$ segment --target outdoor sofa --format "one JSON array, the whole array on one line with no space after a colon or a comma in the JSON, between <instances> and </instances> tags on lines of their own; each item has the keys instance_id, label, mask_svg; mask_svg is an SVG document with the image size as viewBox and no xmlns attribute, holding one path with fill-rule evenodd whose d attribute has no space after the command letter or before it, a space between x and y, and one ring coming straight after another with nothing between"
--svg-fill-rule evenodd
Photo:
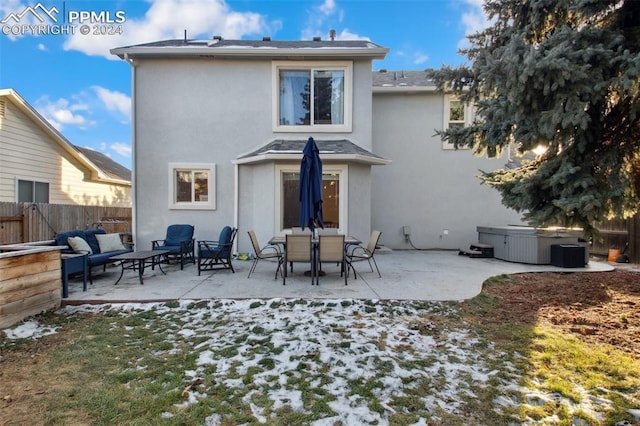
<instances>
[{"instance_id":1,"label":"outdoor sofa","mask_svg":"<svg viewBox=\"0 0 640 426\"><path fill-rule=\"evenodd\" d=\"M62 253L70 253L87 254L88 270L89 279L92 284L92 267L101 266L105 269L107 264L111 262L110 258L117 255L132 252L132 248L125 246L117 233L109 234L102 228L94 228L96 229L66 231L56 235L54 244L58 246L66 246L69 248L61 250Z\"/></svg>"}]
</instances>

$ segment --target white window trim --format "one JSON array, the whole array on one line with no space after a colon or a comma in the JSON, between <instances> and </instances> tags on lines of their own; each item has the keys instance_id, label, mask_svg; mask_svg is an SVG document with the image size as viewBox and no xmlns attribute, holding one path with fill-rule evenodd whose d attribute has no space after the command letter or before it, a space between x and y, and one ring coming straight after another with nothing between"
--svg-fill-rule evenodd
<instances>
[{"instance_id":1,"label":"white window trim","mask_svg":"<svg viewBox=\"0 0 640 426\"><path fill-rule=\"evenodd\" d=\"M339 173L339 192L340 196L339 207L339 221L341 225L337 232L347 235L348 233L348 185L348 164L332 164L328 165L323 165L323 173ZM289 229L282 229L282 175L286 172L291 172L300 173L300 168L299 164L276 164L275 169L275 201L274 228L276 232L281 234L289 231Z\"/></svg>"},{"instance_id":2,"label":"white window trim","mask_svg":"<svg viewBox=\"0 0 640 426\"><path fill-rule=\"evenodd\" d=\"M450 106L452 101L457 101L460 99L454 95L445 95L443 105L443 129L446 130L448 129L451 122L450 117ZM471 125L473 121L474 107L470 104L464 104L464 121L456 121L456 123L462 123L464 127ZM446 141L442 141L442 149L449 150L454 150L455 148L453 143ZM462 147L458 149L471 149L466 147Z\"/></svg>"},{"instance_id":3,"label":"white window trim","mask_svg":"<svg viewBox=\"0 0 640 426\"><path fill-rule=\"evenodd\" d=\"M168 201L169 209L174 210L216 210L216 164L212 163L169 163L168 172ZM195 171L207 171L209 174L209 196L207 202L175 202L175 174L176 170Z\"/></svg>"},{"instance_id":4,"label":"white window trim","mask_svg":"<svg viewBox=\"0 0 640 426\"><path fill-rule=\"evenodd\" d=\"M19 181L26 181L36 183L42 183L48 185L48 196L49 202L50 204L52 196L51 192L52 188L52 183L46 180L29 177L19 176L15 176L15 202L18 203L19 197Z\"/></svg>"},{"instance_id":5,"label":"white window trim","mask_svg":"<svg viewBox=\"0 0 640 426\"><path fill-rule=\"evenodd\" d=\"M353 62L349 61L330 61L312 62L290 61L274 61L272 64L272 102L273 132L307 133L310 131L321 133L332 132L352 132L352 110L353 88ZM344 71L344 124L336 125L329 125L325 124L319 125L280 125L279 114L280 103L279 90L279 69L296 70L340 70Z\"/></svg>"}]
</instances>

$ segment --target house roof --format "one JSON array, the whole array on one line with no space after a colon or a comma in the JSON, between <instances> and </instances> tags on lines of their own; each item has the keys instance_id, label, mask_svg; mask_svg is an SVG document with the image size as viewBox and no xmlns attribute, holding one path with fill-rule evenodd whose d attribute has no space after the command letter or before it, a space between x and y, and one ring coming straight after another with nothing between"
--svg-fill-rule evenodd
<instances>
[{"instance_id":1,"label":"house roof","mask_svg":"<svg viewBox=\"0 0 640 426\"><path fill-rule=\"evenodd\" d=\"M427 77L426 71L393 71L381 70L373 73L373 93L413 92L436 91L437 89L433 80Z\"/></svg>"},{"instance_id":2,"label":"house roof","mask_svg":"<svg viewBox=\"0 0 640 426\"><path fill-rule=\"evenodd\" d=\"M339 59L350 58L384 59L389 50L368 40L321 40L316 38L312 41L277 41L266 38L262 40L226 40L215 36L210 40L176 39L159 41L110 49L111 53L123 59L170 57L191 57L210 58L221 57L244 58L279 58L286 59L294 57L298 59L305 58Z\"/></svg>"},{"instance_id":3,"label":"house roof","mask_svg":"<svg viewBox=\"0 0 640 426\"><path fill-rule=\"evenodd\" d=\"M92 180L123 185L131 185L131 172L128 173L128 178L125 177L126 173L122 170L114 174L116 168L109 166L106 171L100 167L100 163L94 163L87 154L72 144L42 116L23 98L14 89L0 89L0 98L5 98L11 102L20 110L37 126L42 130L67 153L90 171ZM99 156L93 156L95 160Z\"/></svg>"},{"instance_id":4,"label":"house roof","mask_svg":"<svg viewBox=\"0 0 640 426\"><path fill-rule=\"evenodd\" d=\"M326 160L349 161L362 163L372 165L385 165L390 163L391 161L372 153L365 149L346 139L336 140L327 140L315 139L320 152L321 159ZM238 156L234 163L241 164L258 163L268 161L276 161L289 160L300 161L307 140L292 140L276 139L257 149L249 153Z\"/></svg>"},{"instance_id":5,"label":"house roof","mask_svg":"<svg viewBox=\"0 0 640 426\"><path fill-rule=\"evenodd\" d=\"M118 163L103 153L84 147L73 146L78 150L85 155L88 159L108 176L112 178L127 181L131 181L132 174L130 169L127 168Z\"/></svg>"}]
</instances>

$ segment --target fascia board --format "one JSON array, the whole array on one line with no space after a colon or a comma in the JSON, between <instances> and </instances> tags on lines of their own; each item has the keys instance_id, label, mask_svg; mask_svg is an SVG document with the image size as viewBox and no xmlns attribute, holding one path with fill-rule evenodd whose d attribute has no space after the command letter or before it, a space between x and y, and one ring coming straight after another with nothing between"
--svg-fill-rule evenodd
<instances>
[{"instance_id":1,"label":"fascia board","mask_svg":"<svg viewBox=\"0 0 640 426\"><path fill-rule=\"evenodd\" d=\"M292 154L265 153L259 155L233 160L232 163L237 165L254 164L268 162L289 161L300 162L302 158L302 153ZM321 160L325 161L329 160L334 161L342 161L353 162L372 165L386 165L391 163L390 160L356 154L329 154L320 152L320 156Z\"/></svg>"},{"instance_id":2,"label":"fascia board","mask_svg":"<svg viewBox=\"0 0 640 426\"><path fill-rule=\"evenodd\" d=\"M131 58L189 57L218 58L233 57L254 58L335 58L353 58L382 59L388 54L389 48L314 48L232 48L190 47L186 46L158 47L133 46L129 47L111 49L110 53L125 60L125 55Z\"/></svg>"}]
</instances>

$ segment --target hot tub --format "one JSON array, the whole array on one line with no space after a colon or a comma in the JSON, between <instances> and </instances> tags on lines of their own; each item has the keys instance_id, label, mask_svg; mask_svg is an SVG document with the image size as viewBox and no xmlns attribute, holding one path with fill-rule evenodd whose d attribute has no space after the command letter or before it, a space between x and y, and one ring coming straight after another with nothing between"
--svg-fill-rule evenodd
<instances>
[{"instance_id":1,"label":"hot tub","mask_svg":"<svg viewBox=\"0 0 640 426\"><path fill-rule=\"evenodd\" d=\"M582 229L560 228L537 228L524 226L511 225L507 226L477 226L479 243L493 245L495 258L512 262L532 264L551 264L551 245L558 244L577 244L584 247L585 255L585 264L588 263L588 248L586 243L580 241L583 235Z\"/></svg>"}]
</instances>

